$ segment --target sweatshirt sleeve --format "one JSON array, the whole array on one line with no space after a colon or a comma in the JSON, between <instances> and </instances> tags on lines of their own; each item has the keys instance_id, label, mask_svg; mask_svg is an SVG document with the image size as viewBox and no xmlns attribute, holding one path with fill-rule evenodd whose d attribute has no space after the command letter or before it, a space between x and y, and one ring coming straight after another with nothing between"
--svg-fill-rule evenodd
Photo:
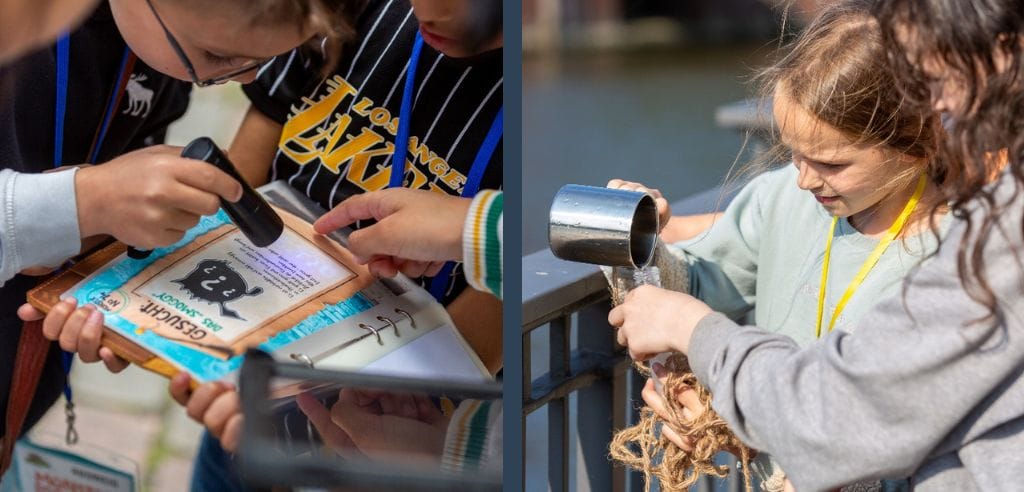
<instances>
[{"instance_id":1,"label":"sweatshirt sleeve","mask_svg":"<svg viewBox=\"0 0 1024 492\"><path fill-rule=\"evenodd\" d=\"M500 471L503 447L502 424L502 400L492 401L465 400L458 406L453 414L446 432L444 448L442 452L442 468L451 472L464 474Z\"/></svg>"},{"instance_id":2,"label":"sweatshirt sleeve","mask_svg":"<svg viewBox=\"0 0 1024 492\"><path fill-rule=\"evenodd\" d=\"M712 314L699 323L691 339L689 358L696 375L713 391L715 408L744 442L771 453L788 473L797 490L823 490L866 479L909 475L934 453L950 452L939 444L971 430L959 426L990 403L990 399L1019 375L1024 357L1024 308L1019 301L1020 259L1016 257L1016 245L1022 244L1019 209L1001 229L996 228L984 246L987 265L993 265L986 276L998 298L1000 312L995 321L973 322L984 318L988 311L969 296L960 283L956 259L965 224L955 224L938 255L925 263L908 278L905 293L882 301L848 333L839 329L801 350L792 339L752 327L740 327L720 314Z\"/></svg>"},{"instance_id":3,"label":"sweatshirt sleeve","mask_svg":"<svg viewBox=\"0 0 1024 492\"><path fill-rule=\"evenodd\" d=\"M0 171L0 200L3 204L3 215L0 221L0 283L6 282L23 269L34 266L57 266L66 259L78 253L81 246L75 194L75 177L77 167L65 171L37 174L18 173L8 169Z\"/></svg>"},{"instance_id":4,"label":"sweatshirt sleeve","mask_svg":"<svg viewBox=\"0 0 1024 492\"><path fill-rule=\"evenodd\" d=\"M495 190L482 190L472 199L463 230L463 266L467 281L474 288L502 298L503 260L502 256L503 246L503 193Z\"/></svg>"},{"instance_id":5,"label":"sweatshirt sleeve","mask_svg":"<svg viewBox=\"0 0 1024 492\"><path fill-rule=\"evenodd\" d=\"M742 189L729 205L722 216L705 232L693 239L671 245L660 245L654 258L663 278L686 278L687 284L662 283L665 287L676 291L685 286L690 294L700 299L714 309L734 319L742 317L753 307L756 293L756 281L761 235L765 220L763 203L776 187L786 184L784 177L775 172L769 172L755 178ZM686 272L678 272L682 268L686 268Z\"/></svg>"}]
</instances>

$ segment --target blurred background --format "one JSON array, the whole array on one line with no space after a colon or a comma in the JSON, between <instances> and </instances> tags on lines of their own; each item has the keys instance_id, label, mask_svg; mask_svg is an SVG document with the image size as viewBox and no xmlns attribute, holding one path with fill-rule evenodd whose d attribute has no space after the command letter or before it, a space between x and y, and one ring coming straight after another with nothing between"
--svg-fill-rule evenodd
<instances>
[{"instance_id":1,"label":"blurred background","mask_svg":"<svg viewBox=\"0 0 1024 492\"><path fill-rule=\"evenodd\" d=\"M661 190L671 202L720 184L741 147L742 134L716 124L716 109L752 96L754 88L747 83L756 69L764 64L778 44L784 9L775 0L523 0L524 201L523 240L524 254L546 248L547 210L558 187L570 183L604 186L609 179L620 178L644 183ZM790 5L788 25L798 25L805 12L813 10L814 0L808 0Z\"/></svg>"}]
</instances>

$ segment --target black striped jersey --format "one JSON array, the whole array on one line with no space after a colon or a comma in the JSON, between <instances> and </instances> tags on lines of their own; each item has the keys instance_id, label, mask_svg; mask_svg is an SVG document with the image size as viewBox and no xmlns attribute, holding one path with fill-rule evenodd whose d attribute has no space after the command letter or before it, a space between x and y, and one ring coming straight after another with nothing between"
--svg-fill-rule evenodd
<instances>
[{"instance_id":1,"label":"black striped jersey","mask_svg":"<svg viewBox=\"0 0 1024 492\"><path fill-rule=\"evenodd\" d=\"M405 81L414 42L419 26L408 0L372 0L357 21L357 37L345 47L340 63L328 78L322 77L318 56L300 48L273 60L245 90L256 109L284 125L269 179L283 179L328 210L353 194L387 188L389 182ZM503 78L501 48L470 59L452 59L424 44L415 74L409 146L406 158L409 163L403 186L453 195L462 195L471 166L502 105ZM502 153L500 143L484 170L480 189L500 189L502 182ZM448 303L467 286L460 265L455 267L443 300Z\"/></svg>"}]
</instances>

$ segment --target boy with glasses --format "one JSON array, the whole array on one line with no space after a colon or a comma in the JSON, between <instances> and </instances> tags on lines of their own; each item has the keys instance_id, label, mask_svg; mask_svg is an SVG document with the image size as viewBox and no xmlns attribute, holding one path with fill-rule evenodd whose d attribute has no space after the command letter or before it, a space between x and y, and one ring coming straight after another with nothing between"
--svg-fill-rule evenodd
<instances>
[{"instance_id":1,"label":"boy with glasses","mask_svg":"<svg viewBox=\"0 0 1024 492\"><path fill-rule=\"evenodd\" d=\"M242 187L227 175L205 163L179 158L180 149L161 145L168 125L186 112L192 83L202 86L233 80L251 82L262 63L307 41L318 32L341 32L324 26L344 16L352 2L347 0L230 0L109 0L100 3L76 30L61 36L55 45L28 54L0 68L0 178L5 183L0 266L0 337L0 411L6 406L23 324L14 314L37 279L14 273L29 266L52 266L79 252L86 238L109 235L136 247L149 248L173 244L204 215L217 212L219 199L238 200ZM58 348L50 346L23 428L30 428L55 401L65 380ZM84 362L103 361L116 371L124 366L109 350L96 348L81 353ZM26 305L19 313L23 320L39 320L42 315ZM63 337L62 349L78 349L74 337ZM39 172L79 165L43 177Z\"/></svg>"}]
</instances>

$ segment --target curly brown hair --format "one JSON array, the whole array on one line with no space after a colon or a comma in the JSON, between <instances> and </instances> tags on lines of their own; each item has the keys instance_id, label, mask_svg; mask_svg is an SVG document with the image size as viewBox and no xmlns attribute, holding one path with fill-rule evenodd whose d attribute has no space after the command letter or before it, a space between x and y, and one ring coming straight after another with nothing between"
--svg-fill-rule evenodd
<instances>
[{"instance_id":1,"label":"curly brown hair","mask_svg":"<svg viewBox=\"0 0 1024 492\"><path fill-rule=\"evenodd\" d=\"M872 11L883 28L883 38L888 60L899 79L899 88L911 105L931 106L933 94L927 82L940 82L935 74L927 74L922 68L924 60L938 61L961 87L963 99L951 112L954 122L941 150L947 165L941 188L955 215L966 221L966 232L958 247L958 272L961 284L970 297L988 309L988 315L977 322L1001 319L1001 312L995 295L984 273L987 267L982 247L1013 198L1000 201L988 185L1007 166L1015 187L1011 197L1019 193L1024 182L1024 65L1024 0L879 0ZM966 212L968 204L980 207L983 216L978 221ZM992 159L993 152L1003 152L1007 159Z\"/></svg>"}]
</instances>

